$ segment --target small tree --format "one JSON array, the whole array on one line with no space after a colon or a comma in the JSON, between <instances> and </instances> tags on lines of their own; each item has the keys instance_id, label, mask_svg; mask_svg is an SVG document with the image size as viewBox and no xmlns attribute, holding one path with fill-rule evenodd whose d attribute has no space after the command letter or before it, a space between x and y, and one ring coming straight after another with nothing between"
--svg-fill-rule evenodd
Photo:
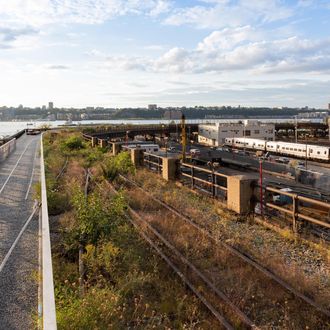
<instances>
[{"instance_id":1,"label":"small tree","mask_svg":"<svg viewBox=\"0 0 330 330\"><path fill-rule=\"evenodd\" d=\"M100 194L96 193L86 196L80 187L76 186L73 190L72 203L74 210L76 224L71 234L71 238L79 251L79 263L80 285L81 293L83 293L83 281L85 272L83 260L83 254L87 245L92 245L96 246L100 240L109 236L113 227L122 219L126 205L123 196L120 194L115 196L110 199L105 201Z\"/></svg>"}]
</instances>

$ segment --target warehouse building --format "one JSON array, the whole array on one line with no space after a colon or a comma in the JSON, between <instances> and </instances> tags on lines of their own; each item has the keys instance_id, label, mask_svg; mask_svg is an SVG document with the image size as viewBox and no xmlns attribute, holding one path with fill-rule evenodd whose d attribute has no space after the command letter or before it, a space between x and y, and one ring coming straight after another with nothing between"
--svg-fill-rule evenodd
<instances>
[{"instance_id":1,"label":"warehouse building","mask_svg":"<svg viewBox=\"0 0 330 330\"><path fill-rule=\"evenodd\" d=\"M271 141L275 140L275 124L269 123L262 123L258 121L254 120L246 120L236 123L221 123L205 124L199 125L199 129L198 142L207 145L214 146L218 146L224 144L226 138L244 137L251 138L256 138Z\"/></svg>"}]
</instances>

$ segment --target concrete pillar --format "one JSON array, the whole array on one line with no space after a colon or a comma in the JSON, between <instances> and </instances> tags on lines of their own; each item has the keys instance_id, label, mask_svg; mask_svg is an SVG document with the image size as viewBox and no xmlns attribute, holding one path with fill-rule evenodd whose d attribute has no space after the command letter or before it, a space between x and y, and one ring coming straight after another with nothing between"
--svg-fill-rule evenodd
<instances>
[{"instance_id":1,"label":"concrete pillar","mask_svg":"<svg viewBox=\"0 0 330 330\"><path fill-rule=\"evenodd\" d=\"M121 150L121 144L117 143L113 142L115 143L112 143L112 153L115 157Z\"/></svg>"},{"instance_id":2,"label":"concrete pillar","mask_svg":"<svg viewBox=\"0 0 330 330\"><path fill-rule=\"evenodd\" d=\"M98 142L98 138L96 137L92 137L92 147L95 147L96 146Z\"/></svg>"},{"instance_id":3,"label":"concrete pillar","mask_svg":"<svg viewBox=\"0 0 330 330\"><path fill-rule=\"evenodd\" d=\"M227 208L239 214L246 214L252 211L251 199L253 195L252 183L254 179L242 175L240 176L233 176L227 178Z\"/></svg>"},{"instance_id":4,"label":"concrete pillar","mask_svg":"<svg viewBox=\"0 0 330 330\"><path fill-rule=\"evenodd\" d=\"M144 154L142 149L138 148L133 148L135 149L131 149L131 157L132 163L133 163L135 167L143 166L143 154Z\"/></svg>"},{"instance_id":5,"label":"concrete pillar","mask_svg":"<svg viewBox=\"0 0 330 330\"><path fill-rule=\"evenodd\" d=\"M175 180L177 171L178 161L176 158L167 158L163 157L162 160L162 166L163 164L162 171L162 176L166 181Z\"/></svg>"},{"instance_id":6,"label":"concrete pillar","mask_svg":"<svg viewBox=\"0 0 330 330\"><path fill-rule=\"evenodd\" d=\"M103 139L99 139L99 144L101 148L105 148L107 145L107 140Z\"/></svg>"}]
</instances>

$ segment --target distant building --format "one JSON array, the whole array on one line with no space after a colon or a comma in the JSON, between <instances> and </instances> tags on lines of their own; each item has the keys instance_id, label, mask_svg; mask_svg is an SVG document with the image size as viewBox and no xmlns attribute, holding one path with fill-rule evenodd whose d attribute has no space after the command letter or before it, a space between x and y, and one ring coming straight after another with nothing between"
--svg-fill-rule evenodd
<instances>
[{"instance_id":1,"label":"distant building","mask_svg":"<svg viewBox=\"0 0 330 330\"><path fill-rule=\"evenodd\" d=\"M318 118L323 119L327 117L328 115L328 111L315 111L311 112L308 112L298 113L297 117L300 118Z\"/></svg>"},{"instance_id":2,"label":"distant building","mask_svg":"<svg viewBox=\"0 0 330 330\"><path fill-rule=\"evenodd\" d=\"M68 115L64 113L58 113L56 114L57 120L68 120Z\"/></svg>"},{"instance_id":3,"label":"distant building","mask_svg":"<svg viewBox=\"0 0 330 330\"><path fill-rule=\"evenodd\" d=\"M181 119L182 115L182 112L178 110L168 110L166 111L165 112L163 118L166 119L170 120L172 119L174 120Z\"/></svg>"},{"instance_id":4,"label":"distant building","mask_svg":"<svg viewBox=\"0 0 330 330\"><path fill-rule=\"evenodd\" d=\"M330 112L330 103L328 103L328 109Z\"/></svg>"},{"instance_id":5,"label":"distant building","mask_svg":"<svg viewBox=\"0 0 330 330\"><path fill-rule=\"evenodd\" d=\"M253 120L244 120L243 122L235 123L221 123L207 124L199 125L199 129L198 142L204 144L212 146L217 146L221 145L225 142L225 138L240 137L257 138L271 141L275 139L275 124L268 123L266 124Z\"/></svg>"},{"instance_id":6,"label":"distant building","mask_svg":"<svg viewBox=\"0 0 330 330\"><path fill-rule=\"evenodd\" d=\"M49 102L48 104L48 108L49 110L53 110L54 108L54 103L53 102Z\"/></svg>"},{"instance_id":7,"label":"distant building","mask_svg":"<svg viewBox=\"0 0 330 330\"><path fill-rule=\"evenodd\" d=\"M148 110L157 110L158 106L157 108L157 104L149 104L148 106Z\"/></svg>"}]
</instances>

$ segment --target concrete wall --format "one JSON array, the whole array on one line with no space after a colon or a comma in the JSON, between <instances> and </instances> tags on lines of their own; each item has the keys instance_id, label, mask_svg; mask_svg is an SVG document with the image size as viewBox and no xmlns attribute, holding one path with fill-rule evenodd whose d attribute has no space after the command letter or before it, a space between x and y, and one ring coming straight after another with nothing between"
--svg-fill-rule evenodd
<instances>
[{"instance_id":1,"label":"concrete wall","mask_svg":"<svg viewBox=\"0 0 330 330\"><path fill-rule=\"evenodd\" d=\"M251 178L244 176L231 176L233 177L228 177L227 182L227 208L239 214L246 214L252 211L251 199L253 195L253 191L252 184L254 180Z\"/></svg>"},{"instance_id":2,"label":"concrete wall","mask_svg":"<svg viewBox=\"0 0 330 330\"><path fill-rule=\"evenodd\" d=\"M175 180L176 178L177 169L178 163L178 159L174 158L169 158L163 157L162 160L163 167L162 170L162 176L166 181Z\"/></svg>"},{"instance_id":3,"label":"concrete wall","mask_svg":"<svg viewBox=\"0 0 330 330\"><path fill-rule=\"evenodd\" d=\"M131 154L131 158L132 162L133 163L135 167L143 166L143 154L144 154L142 149L136 148L134 149L130 149Z\"/></svg>"}]
</instances>

